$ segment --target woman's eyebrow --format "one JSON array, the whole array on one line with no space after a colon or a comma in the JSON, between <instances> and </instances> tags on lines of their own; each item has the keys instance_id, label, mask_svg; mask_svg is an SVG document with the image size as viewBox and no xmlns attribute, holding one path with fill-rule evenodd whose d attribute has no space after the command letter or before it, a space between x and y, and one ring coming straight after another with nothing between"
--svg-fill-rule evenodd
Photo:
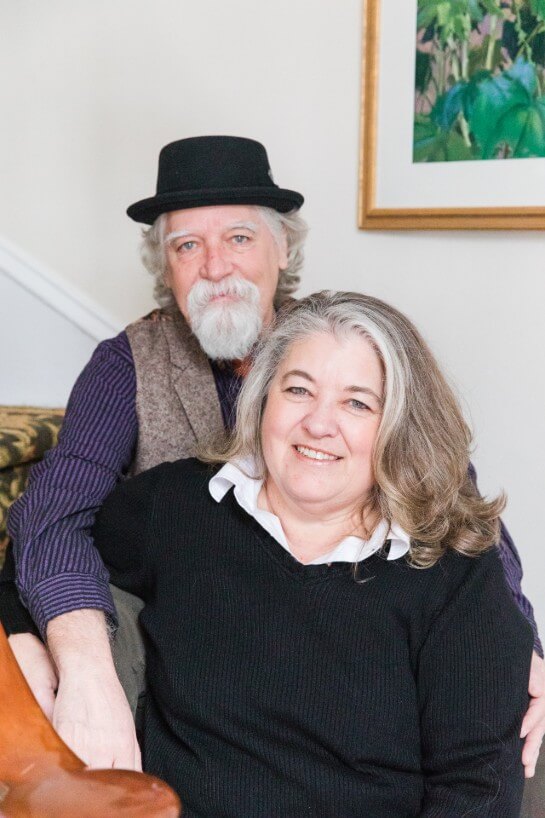
<instances>
[{"instance_id":1,"label":"woman's eyebrow","mask_svg":"<svg viewBox=\"0 0 545 818\"><path fill-rule=\"evenodd\" d=\"M310 374L302 370L294 369L287 372L282 376L281 380L282 382L286 379L291 376L298 376L310 381L310 382L315 383L315 381Z\"/></svg>"}]
</instances>

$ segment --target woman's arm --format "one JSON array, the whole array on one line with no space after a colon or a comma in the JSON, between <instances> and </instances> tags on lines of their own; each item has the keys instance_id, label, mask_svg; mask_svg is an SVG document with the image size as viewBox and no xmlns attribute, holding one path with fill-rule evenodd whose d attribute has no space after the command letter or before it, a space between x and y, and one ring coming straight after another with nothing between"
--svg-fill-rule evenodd
<instances>
[{"instance_id":1,"label":"woman's arm","mask_svg":"<svg viewBox=\"0 0 545 818\"><path fill-rule=\"evenodd\" d=\"M534 634L534 649L538 656L543 657L543 649L537 628L533 607L523 592L521 586L523 574L520 557L508 530L501 520L500 539L498 546L500 558L502 562L507 584L517 605L531 626Z\"/></svg>"},{"instance_id":2,"label":"woman's arm","mask_svg":"<svg viewBox=\"0 0 545 818\"><path fill-rule=\"evenodd\" d=\"M517 605L532 627L534 635L534 649L539 656L543 658L543 650L538 633L532 604L523 593L521 585L523 576L522 565L518 551L511 536L504 523L500 520L500 536L498 548L508 586ZM477 474L474 466L470 463L469 474L473 482L477 488Z\"/></svg>"},{"instance_id":3,"label":"woman's arm","mask_svg":"<svg viewBox=\"0 0 545 818\"><path fill-rule=\"evenodd\" d=\"M14 582L15 568L11 545L7 551L5 561L0 576L0 619L8 636L10 647L35 697L47 718L52 719L58 680L56 671L45 647L39 637L38 631L28 612L21 602Z\"/></svg>"},{"instance_id":4,"label":"woman's arm","mask_svg":"<svg viewBox=\"0 0 545 818\"><path fill-rule=\"evenodd\" d=\"M0 572L0 620L8 637L14 634L28 633L39 637L39 632L32 618L20 599L15 583L15 565L12 545L10 544L6 551L4 564Z\"/></svg>"},{"instance_id":5,"label":"woman's arm","mask_svg":"<svg viewBox=\"0 0 545 818\"><path fill-rule=\"evenodd\" d=\"M467 561L468 567L464 580L431 628L419 657L418 688L421 716L422 762L425 779L425 795L420 818L453 818L468 813L484 818L518 818L524 780L521 759L522 742L520 738L521 722L527 706L527 692L533 641L531 629L516 606L506 586L503 570L496 551L492 550L478 559L458 558Z\"/></svg>"},{"instance_id":6,"label":"woman's arm","mask_svg":"<svg viewBox=\"0 0 545 818\"><path fill-rule=\"evenodd\" d=\"M534 775L542 741L545 733L545 663L543 659L543 649L538 632L532 605L522 591L521 583L523 574L521 560L512 538L501 520L501 525L498 549L508 587L517 605L532 627L534 638L534 651L528 689L530 697L530 705L525 716L522 735L525 739L522 757L525 770L525 775L528 779ZM476 486L477 476L474 466L470 463L469 473L472 480Z\"/></svg>"}]
</instances>

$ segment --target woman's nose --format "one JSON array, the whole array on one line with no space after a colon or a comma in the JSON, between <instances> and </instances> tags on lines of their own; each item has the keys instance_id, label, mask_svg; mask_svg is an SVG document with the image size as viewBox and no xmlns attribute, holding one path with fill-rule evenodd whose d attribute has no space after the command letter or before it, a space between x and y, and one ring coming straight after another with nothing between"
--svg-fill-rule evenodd
<instances>
[{"instance_id":1,"label":"woman's nose","mask_svg":"<svg viewBox=\"0 0 545 818\"><path fill-rule=\"evenodd\" d=\"M305 417L303 423L305 430L312 436L318 438L329 436L329 437L336 436L338 429L338 425L335 410L331 405L324 403L315 404Z\"/></svg>"}]
</instances>

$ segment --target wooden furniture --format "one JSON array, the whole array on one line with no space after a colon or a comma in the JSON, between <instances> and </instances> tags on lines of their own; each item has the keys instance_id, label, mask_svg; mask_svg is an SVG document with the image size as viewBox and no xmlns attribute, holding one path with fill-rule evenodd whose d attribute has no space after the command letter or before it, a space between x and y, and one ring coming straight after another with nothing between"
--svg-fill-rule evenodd
<instances>
[{"instance_id":1,"label":"wooden furniture","mask_svg":"<svg viewBox=\"0 0 545 818\"><path fill-rule=\"evenodd\" d=\"M0 818L115 818L177 818L182 814L178 796L162 781L146 774L120 770L88 770L80 759L64 744L42 712L33 696L13 655L3 629L0 624Z\"/></svg>"}]
</instances>

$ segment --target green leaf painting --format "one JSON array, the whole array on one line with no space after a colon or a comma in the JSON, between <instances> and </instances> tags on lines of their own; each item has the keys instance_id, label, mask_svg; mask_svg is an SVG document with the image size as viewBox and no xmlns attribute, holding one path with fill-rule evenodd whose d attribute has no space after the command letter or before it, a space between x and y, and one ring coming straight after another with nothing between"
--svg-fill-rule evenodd
<instances>
[{"instance_id":1,"label":"green leaf painting","mask_svg":"<svg viewBox=\"0 0 545 818\"><path fill-rule=\"evenodd\" d=\"M457 161L545 157L545 0L418 0L415 76L415 107L413 149L413 162Z\"/></svg>"}]
</instances>

